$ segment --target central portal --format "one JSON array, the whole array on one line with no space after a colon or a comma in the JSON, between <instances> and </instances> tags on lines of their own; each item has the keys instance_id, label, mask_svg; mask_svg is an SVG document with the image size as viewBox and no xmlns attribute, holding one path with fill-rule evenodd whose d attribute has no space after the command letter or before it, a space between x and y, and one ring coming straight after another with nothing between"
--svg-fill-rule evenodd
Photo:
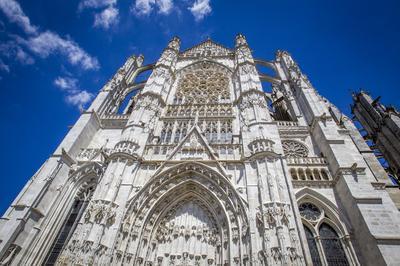
<instances>
[{"instance_id":1,"label":"central portal","mask_svg":"<svg viewBox=\"0 0 400 266\"><path fill-rule=\"evenodd\" d=\"M164 215L157 226L155 238L152 242L153 244L150 251L149 257L160 265L213 265L219 263L221 256L221 238L219 230L212 213L209 212L207 207L199 200L193 197L189 197L172 206Z\"/></svg>"}]
</instances>

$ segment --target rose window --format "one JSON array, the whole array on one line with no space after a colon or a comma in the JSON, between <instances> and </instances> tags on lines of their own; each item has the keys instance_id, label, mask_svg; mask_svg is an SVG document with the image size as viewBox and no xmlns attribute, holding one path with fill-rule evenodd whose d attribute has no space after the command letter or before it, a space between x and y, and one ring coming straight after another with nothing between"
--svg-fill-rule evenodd
<instances>
[{"instance_id":1,"label":"rose window","mask_svg":"<svg viewBox=\"0 0 400 266\"><path fill-rule=\"evenodd\" d=\"M289 157L307 157L308 155L308 150L306 146L296 141L286 140L287 141L282 141L283 150L285 155Z\"/></svg>"},{"instance_id":2,"label":"rose window","mask_svg":"<svg viewBox=\"0 0 400 266\"><path fill-rule=\"evenodd\" d=\"M209 103L218 103L222 100L229 100L229 82L228 78L225 73L220 71L208 63L204 63L199 66L183 76L180 82L177 90L176 97L183 100L184 103L206 104Z\"/></svg>"},{"instance_id":3,"label":"rose window","mask_svg":"<svg viewBox=\"0 0 400 266\"><path fill-rule=\"evenodd\" d=\"M321 216L321 210L313 204L311 203L303 203L299 205L299 210L300 214L303 218L314 222L318 220Z\"/></svg>"}]
</instances>

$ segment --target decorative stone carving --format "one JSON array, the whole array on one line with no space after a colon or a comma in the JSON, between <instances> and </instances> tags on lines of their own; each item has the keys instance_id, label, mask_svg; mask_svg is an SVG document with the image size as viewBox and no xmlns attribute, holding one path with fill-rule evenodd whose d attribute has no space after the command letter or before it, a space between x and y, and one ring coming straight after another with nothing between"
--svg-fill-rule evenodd
<instances>
[{"instance_id":1,"label":"decorative stone carving","mask_svg":"<svg viewBox=\"0 0 400 266\"><path fill-rule=\"evenodd\" d=\"M282 143L283 150L285 155L288 157L307 157L308 155L308 150L306 146L297 141L289 140L283 140Z\"/></svg>"},{"instance_id":2,"label":"decorative stone carving","mask_svg":"<svg viewBox=\"0 0 400 266\"><path fill-rule=\"evenodd\" d=\"M229 99L229 80L225 70L221 67L213 63L207 62L201 62L196 65L196 68L186 70L179 82L176 94L176 98L187 104L214 104Z\"/></svg>"},{"instance_id":3,"label":"decorative stone carving","mask_svg":"<svg viewBox=\"0 0 400 266\"><path fill-rule=\"evenodd\" d=\"M137 155L135 152L139 147L136 140L131 139L127 140L123 140L117 143L114 148L115 149L111 150L110 155L114 154L115 153L124 153L134 157L137 157Z\"/></svg>"},{"instance_id":4,"label":"decorative stone carving","mask_svg":"<svg viewBox=\"0 0 400 266\"><path fill-rule=\"evenodd\" d=\"M261 209L261 211L256 212L256 217L258 224L258 226L266 228L272 228L276 227L278 223L282 224L287 226L289 224L290 210L290 206L287 204L275 202L273 203L266 203Z\"/></svg>"},{"instance_id":5,"label":"decorative stone carving","mask_svg":"<svg viewBox=\"0 0 400 266\"><path fill-rule=\"evenodd\" d=\"M102 200L92 200L89 205L84 216L84 219L86 223L90 222L104 225L109 226L113 224L115 220L115 214L116 216L115 210L118 206L117 204Z\"/></svg>"},{"instance_id":6,"label":"decorative stone carving","mask_svg":"<svg viewBox=\"0 0 400 266\"><path fill-rule=\"evenodd\" d=\"M250 150L252 154L255 154L265 152L274 152L274 145L275 143L271 140L261 137L259 137L250 142L249 146L248 144Z\"/></svg>"},{"instance_id":7,"label":"decorative stone carving","mask_svg":"<svg viewBox=\"0 0 400 266\"><path fill-rule=\"evenodd\" d=\"M232 51L218 44L217 44L210 40L208 40L204 42L183 52L180 56L183 57L214 57L218 56L220 57L233 55Z\"/></svg>"},{"instance_id":8,"label":"decorative stone carving","mask_svg":"<svg viewBox=\"0 0 400 266\"><path fill-rule=\"evenodd\" d=\"M257 91L252 91L254 92L246 93L246 94L242 96L239 107L242 110L255 107L260 107L264 109L267 109L266 101L263 94L262 93Z\"/></svg>"},{"instance_id":9,"label":"decorative stone carving","mask_svg":"<svg viewBox=\"0 0 400 266\"><path fill-rule=\"evenodd\" d=\"M3 256L0 262L0 265L4 265L7 266L12 264L13 260L15 257L19 252L21 248L21 247L15 244L11 244Z\"/></svg>"}]
</instances>

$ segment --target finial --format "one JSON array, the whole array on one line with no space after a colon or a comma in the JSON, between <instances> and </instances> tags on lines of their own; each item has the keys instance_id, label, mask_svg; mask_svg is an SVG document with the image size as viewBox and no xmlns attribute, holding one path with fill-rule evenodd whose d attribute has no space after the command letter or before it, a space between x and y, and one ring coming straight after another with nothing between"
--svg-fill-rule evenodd
<instances>
[{"instance_id":1,"label":"finial","mask_svg":"<svg viewBox=\"0 0 400 266\"><path fill-rule=\"evenodd\" d=\"M168 44L168 48L169 48L179 51L180 43L180 39L176 36L172 38Z\"/></svg>"},{"instance_id":2,"label":"finial","mask_svg":"<svg viewBox=\"0 0 400 266\"><path fill-rule=\"evenodd\" d=\"M236 35L236 47L243 45L247 45L247 42L245 36L242 34L240 33Z\"/></svg>"}]
</instances>

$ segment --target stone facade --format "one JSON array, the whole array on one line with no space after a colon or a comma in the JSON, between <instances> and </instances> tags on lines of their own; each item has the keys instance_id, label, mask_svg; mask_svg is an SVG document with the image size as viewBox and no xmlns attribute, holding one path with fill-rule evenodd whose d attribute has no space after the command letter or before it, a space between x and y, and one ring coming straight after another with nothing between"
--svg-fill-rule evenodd
<instances>
[{"instance_id":1,"label":"stone facade","mask_svg":"<svg viewBox=\"0 0 400 266\"><path fill-rule=\"evenodd\" d=\"M352 112L357 120L358 120L367 134L366 134L365 138L373 141L375 148L381 152L387 161L389 165L388 171L395 177L400 177L400 113L393 107L387 107L379 102L380 97L374 100L368 94L363 91L353 94L353 99Z\"/></svg>"},{"instance_id":2,"label":"stone facade","mask_svg":"<svg viewBox=\"0 0 400 266\"><path fill-rule=\"evenodd\" d=\"M208 40L185 51L180 51L180 40L173 37L155 64L143 65L143 56L132 56L101 90L87 111L83 113L53 154L30 180L0 220L0 264L5 265L298 265L396 265L400 259L400 215L386 189L390 183L379 164L370 166L374 161L363 152L365 143L351 121L318 93L287 52L278 51L273 61L255 60L244 36L238 34L233 50ZM275 76L258 73L258 65L273 69ZM136 82L139 74L152 71L146 82ZM271 88L262 88L262 82L269 83Z\"/></svg>"}]
</instances>

